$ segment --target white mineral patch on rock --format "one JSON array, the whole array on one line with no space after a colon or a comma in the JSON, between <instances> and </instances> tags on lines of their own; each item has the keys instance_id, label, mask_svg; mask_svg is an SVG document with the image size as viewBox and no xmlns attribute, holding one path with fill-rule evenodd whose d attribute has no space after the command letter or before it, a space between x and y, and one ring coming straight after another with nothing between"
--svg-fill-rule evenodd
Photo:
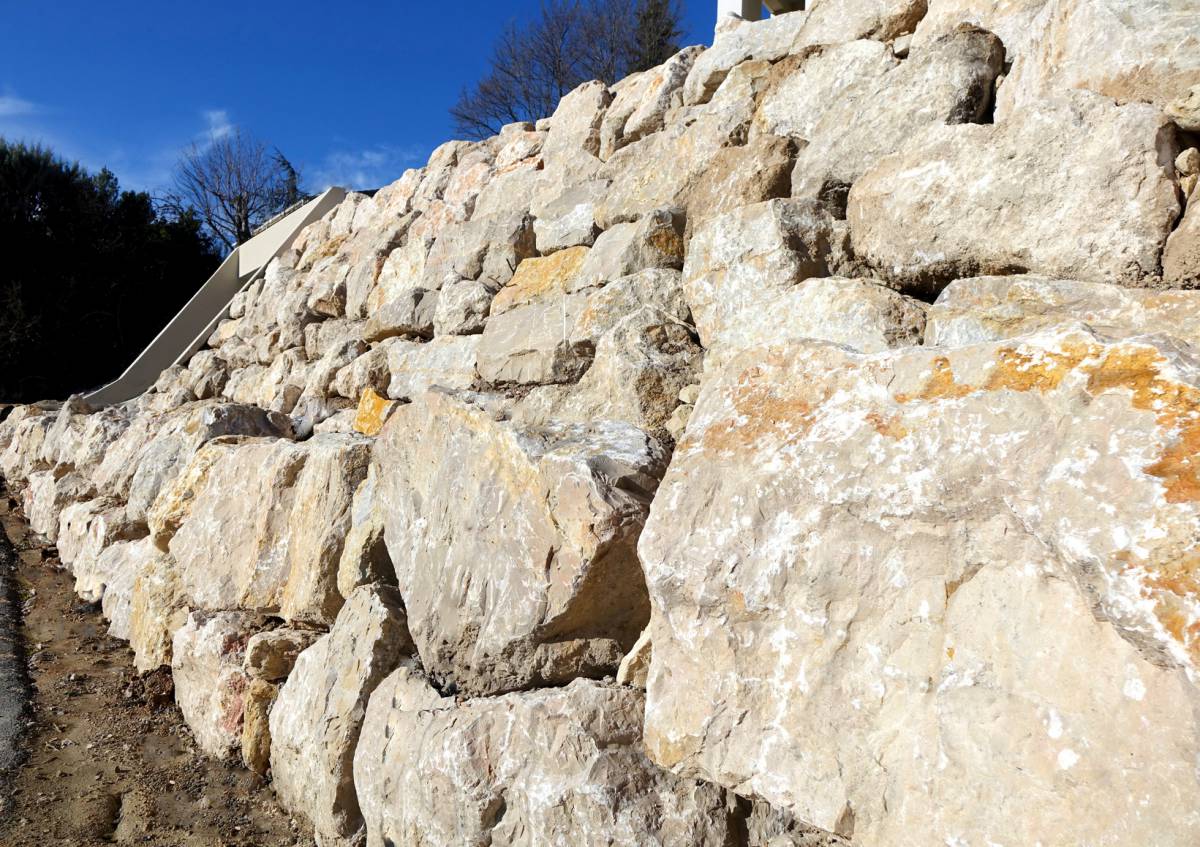
<instances>
[{"instance_id":1,"label":"white mineral patch on rock","mask_svg":"<svg viewBox=\"0 0 1200 847\"><path fill-rule=\"evenodd\" d=\"M1109 343L1085 331L1067 330L955 349L909 349L867 356L812 342L748 351L706 385L656 500L640 547L653 601L646 748L663 766L768 800L804 820L867 844L960 843L1193 843L1200 832L1200 788L1194 770L1200 735L1195 718L1196 603L1190 554L1200 519L1188 450L1200 397L1200 364L1174 344L1147 338Z\"/></svg>"}]
</instances>

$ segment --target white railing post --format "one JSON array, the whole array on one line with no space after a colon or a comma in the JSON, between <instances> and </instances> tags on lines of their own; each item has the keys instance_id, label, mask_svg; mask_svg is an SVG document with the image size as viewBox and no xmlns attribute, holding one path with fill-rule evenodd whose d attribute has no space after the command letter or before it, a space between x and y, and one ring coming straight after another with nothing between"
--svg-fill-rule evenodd
<instances>
[{"instance_id":1,"label":"white railing post","mask_svg":"<svg viewBox=\"0 0 1200 847\"><path fill-rule=\"evenodd\" d=\"M756 21L761 18L762 10L761 0L717 0L717 27L720 28L725 19L731 16L750 21Z\"/></svg>"}]
</instances>

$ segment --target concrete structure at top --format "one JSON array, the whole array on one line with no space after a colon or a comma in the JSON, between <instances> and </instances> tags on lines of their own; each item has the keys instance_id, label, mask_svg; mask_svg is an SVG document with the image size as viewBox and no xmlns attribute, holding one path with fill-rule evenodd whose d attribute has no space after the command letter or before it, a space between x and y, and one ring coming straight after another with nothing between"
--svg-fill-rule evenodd
<instances>
[{"instance_id":1,"label":"concrete structure at top","mask_svg":"<svg viewBox=\"0 0 1200 847\"><path fill-rule=\"evenodd\" d=\"M719 29L721 22L731 15L748 21L756 21L761 19L763 6L767 8L772 15L804 10L805 6L805 0L717 0L717 24Z\"/></svg>"},{"instance_id":2,"label":"concrete structure at top","mask_svg":"<svg viewBox=\"0 0 1200 847\"><path fill-rule=\"evenodd\" d=\"M348 192L335 186L259 231L253 238L234 249L213 275L118 379L84 396L85 400L95 406L117 404L133 399L151 387L166 368L183 363L202 347L219 323L227 315L232 298L262 274L271 260L289 247L302 228L319 219L343 200Z\"/></svg>"}]
</instances>

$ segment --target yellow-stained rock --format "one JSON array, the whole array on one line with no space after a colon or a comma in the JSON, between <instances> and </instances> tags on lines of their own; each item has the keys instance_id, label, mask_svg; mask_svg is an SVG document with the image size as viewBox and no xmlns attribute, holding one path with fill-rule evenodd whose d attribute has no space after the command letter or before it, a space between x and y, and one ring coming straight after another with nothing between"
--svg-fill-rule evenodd
<instances>
[{"instance_id":1,"label":"yellow-stained rock","mask_svg":"<svg viewBox=\"0 0 1200 847\"><path fill-rule=\"evenodd\" d=\"M492 304L491 314L495 316L553 293L566 293L570 291L570 284L582 267L590 248L580 246L559 251L549 256L524 260L518 267L511 281L498 292Z\"/></svg>"},{"instance_id":2,"label":"yellow-stained rock","mask_svg":"<svg viewBox=\"0 0 1200 847\"><path fill-rule=\"evenodd\" d=\"M170 540L188 514L198 492L204 489L209 472L216 462L246 440L235 436L218 438L201 447L192 457L182 472L163 488L147 512L147 520L154 543L161 550L166 551Z\"/></svg>"},{"instance_id":3,"label":"yellow-stained rock","mask_svg":"<svg viewBox=\"0 0 1200 847\"><path fill-rule=\"evenodd\" d=\"M371 388L367 387L361 395L353 425L355 431L368 436L374 436L378 434L387 418L397 404L379 395Z\"/></svg>"},{"instance_id":4,"label":"yellow-stained rock","mask_svg":"<svg viewBox=\"0 0 1200 847\"><path fill-rule=\"evenodd\" d=\"M168 555L164 554L141 561L132 588L129 640L135 655L135 666L139 672L145 673L170 664L172 657L172 640L175 632L187 623L189 608L178 578L176 562Z\"/></svg>"},{"instance_id":5,"label":"yellow-stained rock","mask_svg":"<svg viewBox=\"0 0 1200 847\"><path fill-rule=\"evenodd\" d=\"M677 772L743 791L858 844L1112 843L1192 846L1200 835L1200 787L1194 773L1200 738L1193 679L1200 660L1200 474L1200 370L1191 347L1163 334L1117 339L1089 328L1051 327L1030 334L962 346L905 348L866 355L811 340L749 349L708 378L652 507L638 550L653 603L645 739L650 759Z\"/></svg>"},{"instance_id":6,"label":"yellow-stained rock","mask_svg":"<svg viewBox=\"0 0 1200 847\"><path fill-rule=\"evenodd\" d=\"M278 696L280 687L262 679L255 678L250 680L245 697L244 706L242 746L242 759L247 768L261 776L266 774L270 766L271 740L269 722L270 712Z\"/></svg>"}]
</instances>

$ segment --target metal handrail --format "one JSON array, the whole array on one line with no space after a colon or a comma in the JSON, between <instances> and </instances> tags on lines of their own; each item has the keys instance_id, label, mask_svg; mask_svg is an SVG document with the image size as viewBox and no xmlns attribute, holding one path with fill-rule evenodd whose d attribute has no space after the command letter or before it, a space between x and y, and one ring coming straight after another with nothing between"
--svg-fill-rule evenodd
<instances>
[{"instance_id":1,"label":"metal handrail","mask_svg":"<svg viewBox=\"0 0 1200 847\"><path fill-rule=\"evenodd\" d=\"M84 400L94 406L114 405L134 399L150 388L165 369L184 362L203 346L222 319L226 318L233 298L261 275L271 260L288 248L302 229L325 215L348 195L345 189L335 187L328 190L258 233L251 239L233 250L217 270L124 372L114 381L84 396Z\"/></svg>"}]
</instances>

